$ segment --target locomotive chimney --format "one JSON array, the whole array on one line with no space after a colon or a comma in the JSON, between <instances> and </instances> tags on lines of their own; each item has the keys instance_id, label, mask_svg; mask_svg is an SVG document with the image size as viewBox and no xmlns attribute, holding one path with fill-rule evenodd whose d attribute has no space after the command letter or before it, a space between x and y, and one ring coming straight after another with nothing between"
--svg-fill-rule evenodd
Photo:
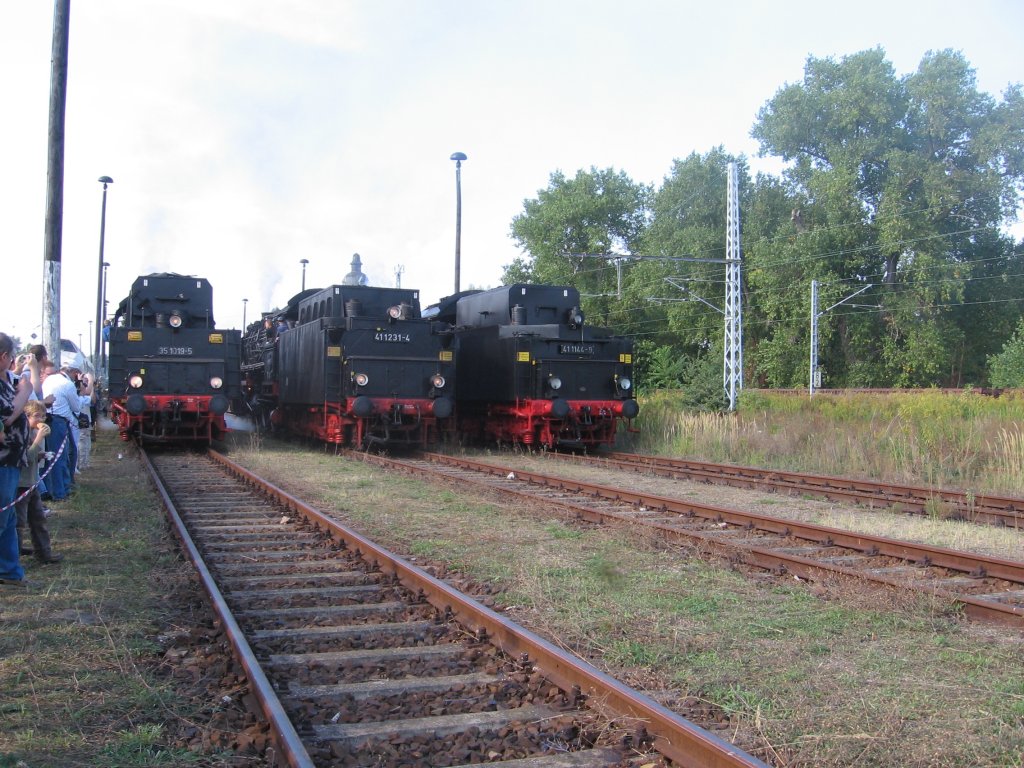
<instances>
[{"instance_id":1,"label":"locomotive chimney","mask_svg":"<svg viewBox=\"0 0 1024 768\"><path fill-rule=\"evenodd\" d=\"M342 280L342 285L353 286L364 286L368 285L368 279L361 269L361 259L359 253L354 253L351 262L351 270Z\"/></svg>"}]
</instances>

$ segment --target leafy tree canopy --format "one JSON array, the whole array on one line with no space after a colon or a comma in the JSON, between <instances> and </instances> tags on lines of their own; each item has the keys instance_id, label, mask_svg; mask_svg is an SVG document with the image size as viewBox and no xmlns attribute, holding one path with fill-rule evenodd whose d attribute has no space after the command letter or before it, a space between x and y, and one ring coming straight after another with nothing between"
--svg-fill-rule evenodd
<instances>
[{"instance_id":1,"label":"leafy tree canopy","mask_svg":"<svg viewBox=\"0 0 1024 768\"><path fill-rule=\"evenodd\" d=\"M637 338L640 386L708 383L721 367L712 350L721 348L725 284L726 183L729 162L738 163L742 230L745 380L755 386L807 386L810 333L810 283L818 281L818 348L827 386L957 386L982 383L999 369L1002 346L1019 325L1024 294L1024 253L999 228L1016 214L1024 187L1024 96L1019 85L1010 86L999 100L978 91L974 72L958 51L928 52L915 72L899 77L880 48L838 58L807 58L802 81L784 86L761 108L752 130L764 155L779 155L788 165L781 176L749 176L746 160L719 147L676 160L658 188L636 183L620 170L591 168L570 178L558 171L512 221L511 236L524 253L505 269L502 281L570 284L580 289L590 319Z\"/></svg>"},{"instance_id":2,"label":"leafy tree canopy","mask_svg":"<svg viewBox=\"0 0 1024 768\"><path fill-rule=\"evenodd\" d=\"M830 279L824 289L838 298L855 290L854 281L870 282L878 287L860 301L874 314L865 318L845 311L836 342L846 347L830 349L836 371L844 378L856 370L869 382L899 385L959 382L967 337L963 318L951 309L963 303L972 278L996 264L1015 262L1010 241L997 230L1005 217L1015 215L1024 174L1024 103L1019 85L1008 89L1001 104L977 90L974 72L959 52L928 52L915 73L898 78L880 48L839 59L807 59L803 82L784 86L761 110L751 135L759 140L763 154L777 154L790 163L784 177L793 197L801 200L799 249L807 252L809 271ZM815 253L814 241L825 247Z\"/></svg>"}]
</instances>

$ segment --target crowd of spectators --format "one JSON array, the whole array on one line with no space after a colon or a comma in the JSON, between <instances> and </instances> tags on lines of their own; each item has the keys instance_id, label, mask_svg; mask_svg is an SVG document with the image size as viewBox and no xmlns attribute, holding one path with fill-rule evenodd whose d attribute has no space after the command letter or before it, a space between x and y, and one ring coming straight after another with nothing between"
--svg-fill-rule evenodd
<instances>
[{"instance_id":1,"label":"crowd of spectators","mask_svg":"<svg viewBox=\"0 0 1024 768\"><path fill-rule=\"evenodd\" d=\"M50 360L43 345L34 345L26 353L16 354L11 336L0 332L0 587L30 587L21 560L21 556L33 556L42 564L60 563L64 556L52 551L46 519L50 512L45 502L66 500L76 489L76 475L89 467L99 387L93 376L72 366L62 367Z\"/></svg>"}]
</instances>

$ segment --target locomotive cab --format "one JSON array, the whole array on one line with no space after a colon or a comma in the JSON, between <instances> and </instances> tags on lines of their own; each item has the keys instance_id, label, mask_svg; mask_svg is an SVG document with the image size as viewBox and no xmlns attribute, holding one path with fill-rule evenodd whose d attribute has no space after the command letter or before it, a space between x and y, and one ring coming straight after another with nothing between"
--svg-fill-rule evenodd
<instances>
[{"instance_id":1,"label":"locomotive cab","mask_svg":"<svg viewBox=\"0 0 1024 768\"><path fill-rule=\"evenodd\" d=\"M256 341L251 345L262 350L260 359L248 359L249 333L246 342L250 386L263 392L258 408L271 411L268 422L331 443L361 447L373 445L426 445L437 441L454 428L455 366L451 329L444 323L427 320L421 316L418 290L369 287L364 281L353 280L348 283L310 291L290 301L288 309L273 319L284 322L273 340Z\"/></svg>"},{"instance_id":2,"label":"locomotive cab","mask_svg":"<svg viewBox=\"0 0 1024 768\"><path fill-rule=\"evenodd\" d=\"M224 415L232 398L239 396L239 331L218 329L214 326L211 285L205 279L165 273L140 276L133 284L130 295L120 303L111 328L108 381L111 399L111 419L118 425L123 439L132 438L150 442L209 442L222 437L227 431Z\"/></svg>"},{"instance_id":3,"label":"locomotive cab","mask_svg":"<svg viewBox=\"0 0 1024 768\"><path fill-rule=\"evenodd\" d=\"M458 342L460 420L465 430L485 439L549 447L594 447L613 444L617 421L634 419L639 409L632 389L632 341L586 323L578 292L572 287L519 284L463 296L456 301L455 317Z\"/></svg>"}]
</instances>

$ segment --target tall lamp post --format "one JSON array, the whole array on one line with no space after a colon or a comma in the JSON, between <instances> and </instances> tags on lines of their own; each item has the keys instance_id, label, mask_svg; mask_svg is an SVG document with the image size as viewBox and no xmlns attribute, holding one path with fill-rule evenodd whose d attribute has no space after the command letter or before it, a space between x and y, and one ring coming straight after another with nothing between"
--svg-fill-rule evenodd
<instances>
[{"instance_id":1,"label":"tall lamp post","mask_svg":"<svg viewBox=\"0 0 1024 768\"><path fill-rule=\"evenodd\" d=\"M451 155L450 159L455 161L456 175L456 228L455 251L454 286L454 293L460 292L460 261L461 239L461 163L467 159L466 153L456 152Z\"/></svg>"},{"instance_id":2,"label":"tall lamp post","mask_svg":"<svg viewBox=\"0 0 1024 768\"><path fill-rule=\"evenodd\" d=\"M305 284L306 266L309 262L308 259L302 258L300 262L302 266L302 275L301 290L304 291L305 289Z\"/></svg>"},{"instance_id":3,"label":"tall lamp post","mask_svg":"<svg viewBox=\"0 0 1024 768\"><path fill-rule=\"evenodd\" d=\"M110 264L104 261L102 265L103 270L102 275L102 321L101 325L106 322L108 318L106 293L107 285L107 270ZM103 334L103 329L101 326L98 338L100 339L99 355L100 363L100 370L95 373L106 372L106 363L105 348L106 340Z\"/></svg>"},{"instance_id":4,"label":"tall lamp post","mask_svg":"<svg viewBox=\"0 0 1024 768\"><path fill-rule=\"evenodd\" d=\"M247 305L248 299L243 297L243 318L242 329L244 334L246 327L246 315Z\"/></svg>"},{"instance_id":5,"label":"tall lamp post","mask_svg":"<svg viewBox=\"0 0 1024 768\"><path fill-rule=\"evenodd\" d=\"M99 248L97 298L95 338L95 349L97 353L101 348L101 335L102 321L101 314L103 310L103 281L104 259L105 217L108 184L113 184L113 179L108 176L102 176L97 180L103 184L103 189L101 215L100 243ZM97 359L94 354L93 365L97 367Z\"/></svg>"}]
</instances>

